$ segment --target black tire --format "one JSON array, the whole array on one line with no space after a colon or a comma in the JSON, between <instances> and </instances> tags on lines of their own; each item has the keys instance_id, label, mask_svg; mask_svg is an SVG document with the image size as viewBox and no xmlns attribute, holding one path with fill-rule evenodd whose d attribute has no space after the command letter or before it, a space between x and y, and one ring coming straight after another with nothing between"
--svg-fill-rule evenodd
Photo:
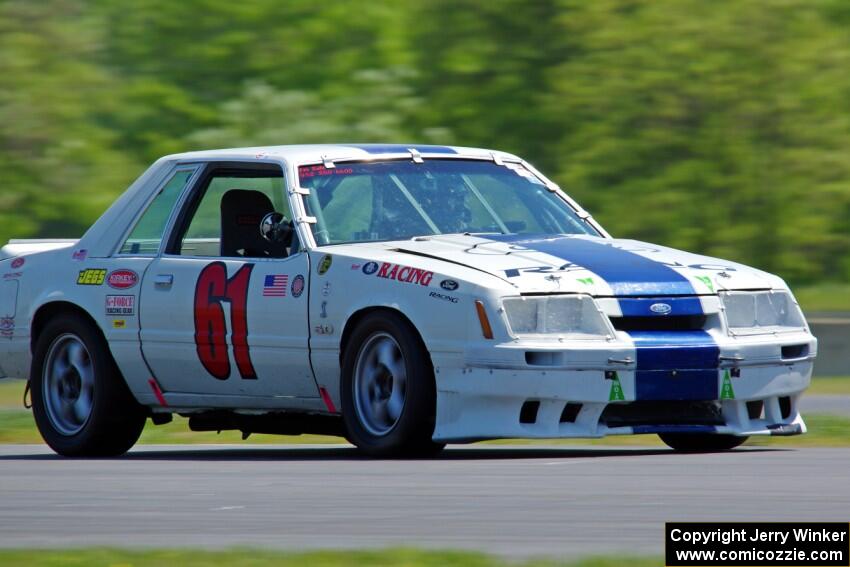
<instances>
[{"instance_id":1,"label":"black tire","mask_svg":"<svg viewBox=\"0 0 850 567\"><path fill-rule=\"evenodd\" d=\"M429 354L414 328L402 316L390 311L378 311L367 315L354 329L343 355L341 383L342 412L347 432L347 438L363 452L373 456L408 456L419 457L432 456L440 452L446 444L432 442L436 410L436 391L434 373ZM393 412L387 411L387 423L376 423L377 417L367 409L369 394L363 393L371 390L363 386L371 382L363 377L369 374L361 371L358 378L358 365L366 365L373 348L386 346L396 348L402 359L397 368L406 374L403 381L394 376L390 368L380 364L380 354L374 354L375 367L385 375L374 380L375 388L391 391L374 395L376 405L383 403L389 408L391 399L400 383L403 388L403 404L396 418L389 417Z\"/></svg>"},{"instance_id":2,"label":"black tire","mask_svg":"<svg viewBox=\"0 0 850 567\"><path fill-rule=\"evenodd\" d=\"M736 448L745 442L749 438L745 436L739 436L719 434L699 434L677 433L662 433L658 435L662 441L677 452L690 453L706 453L727 451Z\"/></svg>"},{"instance_id":3,"label":"black tire","mask_svg":"<svg viewBox=\"0 0 850 567\"><path fill-rule=\"evenodd\" d=\"M94 456L115 456L123 454L135 444L143 429L146 417L145 410L132 396L109 351L102 335L90 322L72 314L62 314L50 321L36 340L30 378L33 412L36 424L45 442L58 454L71 457Z\"/></svg>"}]
</instances>

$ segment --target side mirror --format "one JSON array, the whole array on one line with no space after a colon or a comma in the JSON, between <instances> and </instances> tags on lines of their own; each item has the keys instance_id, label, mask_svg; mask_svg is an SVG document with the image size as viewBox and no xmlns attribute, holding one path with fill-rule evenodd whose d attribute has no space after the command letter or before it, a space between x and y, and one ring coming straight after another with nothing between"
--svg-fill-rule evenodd
<instances>
[{"instance_id":1,"label":"side mirror","mask_svg":"<svg viewBox=\"0 0 850 567\"><path fill-rule=\"evenodd\" d=\"M273 243L287 243L292 234L292 227L290 222L286 220L282 213L276 212L270 212L263 217L260 224L260 234L266 240Z\"/></svg>"}]
</instances>

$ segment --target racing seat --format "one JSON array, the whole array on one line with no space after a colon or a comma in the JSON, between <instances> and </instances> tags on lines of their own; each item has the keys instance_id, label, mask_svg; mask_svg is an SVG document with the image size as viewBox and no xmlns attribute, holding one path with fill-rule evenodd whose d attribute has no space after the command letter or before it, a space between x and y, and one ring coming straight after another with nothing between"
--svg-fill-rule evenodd
<instances>
[{"instance_id":1,"label":"racing seat","mask_svg":"<svg viewBox=\"0 0 850 567\"><path fill-rule=\"evenodd\" d=\"M255 190L231 189L224 194L220 202L221 220L221 231L220 254L225 257L287 257L287 247L289 243L273 243L264 239L260 232L260 222L267 213L274 212L274 207L269 197L262 192Z\"/></svg>"}]
</instances>

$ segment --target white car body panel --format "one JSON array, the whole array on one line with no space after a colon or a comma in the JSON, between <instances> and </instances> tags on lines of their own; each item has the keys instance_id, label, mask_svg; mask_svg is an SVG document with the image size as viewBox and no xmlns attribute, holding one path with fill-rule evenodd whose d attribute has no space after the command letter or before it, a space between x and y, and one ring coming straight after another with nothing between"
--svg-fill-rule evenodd
<instances>
[{"instance_id":1,"label":"white car body panel","mask_svg":"<svg viewBox=\"0 0 850 567\"><path fill-rule=\"evenodd\" d=\"M575 246L630 255L641 267L656 263L670 281L659 281L651 297L678 296L661 288L684 289L709 322L699 347L715 348L720 361L707 371L716 372L716 392L723 392L734 368L734 396L713 398L722 408L723 422L709 431L739 435L795 434L806 430L795 404L809 383L817 342L807 329L779 335L730 336L717 292L728 290L788 290L781 278L739 264L630 240L613 240L576 203L560 193L577 214L598 230L602 236L500 237L461 235L433 236L400 241L318 246L313 237L297 180L298 166L333 161L411 157L404 146L368 149L344 146L282 146L187 153L164 157L151 166L79 240L13 241L0 251L2 335L0 339L0 375L27 378L29 373L32 322L38 310L48 303L67 302L88 314L98 324L136 400L159 412L190 412L222 407L247 412L290 410L336 413L341 406L339 393L341 341L351 319L366 309L389 308L404 314L418 331L433 361L438 396L435 440L460 441L504 437L560 437L676 431L676 427L608 426L599 420L608 405L640 401L638 352L647 346L627 332L613 330L605 341L576 341L512 337L500 301L521 294L587 294L608 317L619 318L632 295L629 285L644 286L610 278L610 265L586 265L566 259L559 250ZM277 164L284 172L288 202L303 250L287 258L248 260L116 254L135 221L178 166L216 162ZM216 380L198 360L192 306L199 272L212 262L224 262L228 279L248 263L252 265L248 290L247 341L257 378L240 378L232 349L228 350L230 377ZM422 159L473 159L524 164L517 156L483 149L418 147ZM115 289L108 284L78 285L81 272L101 269L107 279L116 272L132 271L139 277L131 286ZM416 283L380 276L385 263L430 274ZM265 277L286 275L286 297L263 296ZM484 339L473 302L483 301L493 328L494 340ZM525 403L539 403L533 424L518 419ZM803 357L783 357L783 346L806 346ZM764 411L751 418L746 402L763 402ZM302 294L293 298L292 284L299 275L305 280ZM575 416L564 421L567 404L582 405ZM174 278L170 287L156 284L163 274ZM459 284L450 292L440 286L447 279ZM540 184L556 191L555 184L539 176ZM614 372L622 395L613 396ZM320 274L319 266L329 257L330 266ZM370 262L378 265L377 272L367 273Z\"/></svg>"}]
</instances>

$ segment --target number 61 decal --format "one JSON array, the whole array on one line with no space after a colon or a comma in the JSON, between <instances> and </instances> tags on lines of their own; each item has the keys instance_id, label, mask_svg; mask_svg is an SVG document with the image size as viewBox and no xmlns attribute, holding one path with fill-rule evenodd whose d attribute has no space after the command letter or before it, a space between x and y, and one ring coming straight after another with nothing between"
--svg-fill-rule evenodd
<instances>
[{"instance_id":1,"label":"number 61 decal","mask_svg":"<svg viewBox=\"0 0 850 567\"><path fill-rule=\"evenodd\" d=\"M213 262L202 269L197 281L194 302L195 341L199 359L206 370L216 379L225 380L230 377L231 368L226 339L227 331L223 302L230 302L230 325L234 359L239 373L242 379L253 379L257 378L250 356L247 340L248 333L247 320L247 293L253 264L245 264L228 280L226 264L220 262Z\"/></svg>"}]
</instances>

